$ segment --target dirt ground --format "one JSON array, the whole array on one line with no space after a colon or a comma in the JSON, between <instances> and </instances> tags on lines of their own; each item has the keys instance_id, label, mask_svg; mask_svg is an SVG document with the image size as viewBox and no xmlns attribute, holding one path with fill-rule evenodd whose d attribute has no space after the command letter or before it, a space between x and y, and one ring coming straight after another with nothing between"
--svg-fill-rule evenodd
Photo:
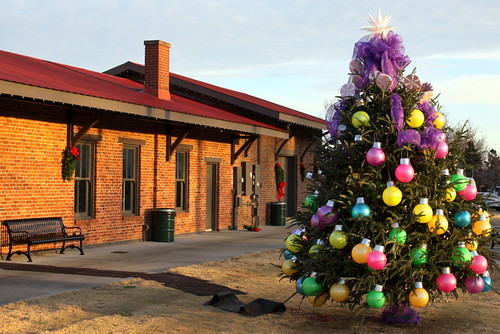
<instances>
[{"instance_id":1,"label":"dirt ground","mask_svg":"<svg viewBox=\"0 0 500 334\"><path fill-rule=\"evenodd\" d=\"M149 333L323 333L480 333L500 333L500 296L492 291L476 295L464 294L457 300L451 299L416 310L423 320L419 325L386 326L380 322L381 310L369 310L358 313L342 307L335 303L327 302L324 306L315 308L298 294L286 303L287 312L253 317L226 311L203 304L210 300L211 296L198 296L167 287L158 282L139 279L129 279L124 281L92 289L66 293L45 298L9 304L0 308L0 333ZM278 281L281 261L277 249L260 253L248 254L222 261L187 267L176 268L173 272L200 278L246 292L238 297L245 304L259 297L283 303L295 290L293 284L286 280ZM494 273L492 280L498 282L500 278L499 273Z\"/></svg>"}]
</instances>

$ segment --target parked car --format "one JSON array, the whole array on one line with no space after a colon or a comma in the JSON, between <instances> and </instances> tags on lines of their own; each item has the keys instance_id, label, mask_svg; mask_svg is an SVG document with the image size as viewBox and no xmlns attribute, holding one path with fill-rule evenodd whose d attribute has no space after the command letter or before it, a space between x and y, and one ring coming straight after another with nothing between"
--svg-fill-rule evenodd
<instances>
[{"instance_id":1,"label":"parked car","mask_svg":"<svg viewBox=\"0 0 500 334\"><path fill-rule=\"evenodd\" d=\"M485 201L485 204L489 207L495 210L500 211L500 196L495 193L487 192L479 192L481 193L477 193L482 196Z\"/></svg>"}]
</instances>

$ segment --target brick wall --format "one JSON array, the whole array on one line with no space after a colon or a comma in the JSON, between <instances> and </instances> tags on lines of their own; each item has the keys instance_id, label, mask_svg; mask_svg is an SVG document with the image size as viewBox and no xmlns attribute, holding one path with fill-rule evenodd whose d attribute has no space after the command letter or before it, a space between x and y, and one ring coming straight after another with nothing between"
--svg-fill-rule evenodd
<instances>
[{"instance_id":1,"label":"brick wall","mask_svg":"<svg viewBox=\"0 0 500 334\"><path fill-rule=\"evenodd\" d=\"M100 135L102 139L96 143L95 218L86 220L73 220L74 185L73 181L63 181L61 177L61 154L66 145L66 110L59 107L0 99L0 185L0 220L21 218L61 216L68 226L76 225L82 228L87 237L85 244L93 244L142 239L144 226L149 226L146 237L151 238L151 210L155 208L175 208L175 154L166 162L166 124L140 119L133 119L123 115L107 113L87 134ZM258 204L261 226L266 220L266 203L277 200L274 172L274 153L281 143L277 138L262 136L248 149L248 155L242 154L235 163L231 166L231 135L227 132L206 128L197 128L181 143L192 147L189 153L189 211L176 214L175 233L205 231L206 195L206 157L215 158L219 160L218 227L224 229L232 225L233 195L233 166L240 166L244 160L255 164L260 163L262 170L262 186ZM123 217L121 209L122 179L122 144L118 138L136 139L143 142L140 148L140 206L139 215L135 217ZM242 196L243 204L238 210L238 229L247 224L252 224L252 210L256 203L248 196ZM283 148L288 151L302 152L310 138L294 138ZM93 113L75 110L75 120L76 124L84 124L93 117ZM305 197L305 182L300 181L299 171L297 185L299 208ZM309 152L306 162L311 161L312 156ZM236 150L244 143L241 139ZM178 135L174 127L173 136ZM75 126L75 134L80 127Z\"/></svg>"}]
</instances>

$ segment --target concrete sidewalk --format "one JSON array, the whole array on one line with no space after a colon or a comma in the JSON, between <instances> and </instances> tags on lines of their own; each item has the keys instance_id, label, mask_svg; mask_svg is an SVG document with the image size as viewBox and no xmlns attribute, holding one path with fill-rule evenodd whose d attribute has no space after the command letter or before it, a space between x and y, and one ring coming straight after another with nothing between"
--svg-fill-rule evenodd
<instances>
[{"instance_id":1,"label":"concrete sidewalk","mask_svg":"<svg viewBox=\"0 0 500 334\"><path fill-rule=\"evenodd\" d=\"M79 255L79 251L75 249L68 249L64 254L52 253L33 256L33 263L28 263L24 255L14 255L11 261L7 262L37 265L105 270L128 271L151 273L160 273L176 267L193 265L211 261L215 261L244 254L283 247L285 237L292 230L283 226L263 226L260 232L250 232L245 230L195 233L176 235L173 242L134 242L104 246L86 246L84 241L84 249L85 255ZM14 270L0 270L0 305L19 301L48 296L74 290L86 289L121 280L124 278L101 277Z\"/></svg>"}]
</instances>

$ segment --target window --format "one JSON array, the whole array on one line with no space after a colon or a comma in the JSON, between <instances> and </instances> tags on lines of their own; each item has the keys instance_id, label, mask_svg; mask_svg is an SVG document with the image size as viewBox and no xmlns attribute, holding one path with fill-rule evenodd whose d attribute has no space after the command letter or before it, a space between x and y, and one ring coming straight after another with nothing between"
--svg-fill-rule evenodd
<instances>
[{"instance_id":1,"label":"window","mask_svg":"<svg viewBox=\"0 0 500 334\"><path fill-rule=\"evenodd\" d=\"M189 158L187 150L177 150L176 153L176 170L175 174L176 180L176 209L178 212L187 211L188 209L188 158Z\"/></svg>"},{"instance_id":2,"label":"window","mask_svg":"<svg viewBox=\"0 0 500 334\"><path fill-rule=\"evenodd\" d=\"M76 145L80 154L81 160L77 161L75 170L74 207L75 219L88 219L93 218L94 210L94 166L95 160L94 143L82 142Z\"/></svg>"},{"instance_id":3,"label":"window","mask_svg":"<svg viewBox=\"0 0 500 334\"><path fill-rule=\"evenodd\" d=\"M138 193L139 195L138 187L139 181L138 177L139 155L139 147L135 146L123 146L123 172L122 177L123 181L122 192L122 207L123 215L138 215Z\"/></svg>"}]
</instances>

